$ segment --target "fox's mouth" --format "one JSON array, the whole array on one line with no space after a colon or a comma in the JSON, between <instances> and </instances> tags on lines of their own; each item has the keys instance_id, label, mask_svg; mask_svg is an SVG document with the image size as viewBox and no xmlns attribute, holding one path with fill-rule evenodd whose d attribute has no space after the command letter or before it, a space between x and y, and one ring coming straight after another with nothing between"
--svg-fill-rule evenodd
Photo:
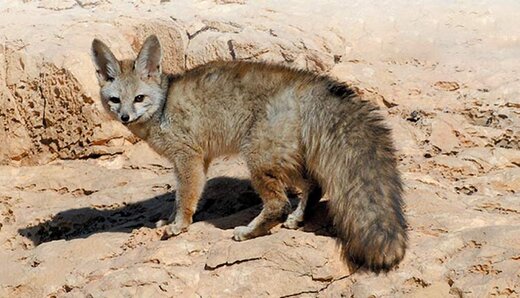
<instances>
[{"instance_id":1,"label":"fox's mouth","mask_svg":"<svg viewBox=\"0 0 520 298\"><path fill-rule=\"evenodd\" d=\"M122 124L126 126L128 126L135 123L135 122L141 118L141 116L138 116L138 117L132 120L126 121L121 121Z\"/></svg>"}]
</instances>

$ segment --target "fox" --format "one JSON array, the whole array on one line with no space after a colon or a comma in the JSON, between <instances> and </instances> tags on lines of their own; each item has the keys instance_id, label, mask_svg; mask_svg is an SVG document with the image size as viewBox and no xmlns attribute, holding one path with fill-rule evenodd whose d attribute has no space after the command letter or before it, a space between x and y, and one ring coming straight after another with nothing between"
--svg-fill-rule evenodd
<instances>
[{"instance_id":1,"label":"fox","mask_svg":"<svg viewBox=\"0 0 520 298\"><path fill-rule=\"evenodd\" d=\"M327 196L328 208L344 260L348 263L376 272L387 272L397 266L404 257L407 246L407 224L403 209L403 185L397 165L396 152L390 130L377 106L364 99L351 87L328 76L267 62L227 61L214 61L177 74L163 73L162 68L163 49L156 35L150 35L144 42L135 59L118 60L106 44L96 38L92 41L91 52L99 85L102 104L109 114L171 162L177 185L175 196L175 207L168 219L162 219L155 225L162 230L162 238L167 239L187 231L204 188L208 168L212 160L218 156L238 154L243 158L249 169L251 184L263 202L262 211L246 226L234 227L233 240L241 241L269 234L272 228L281 223L285 228L296 229L303 224L305 214L315 208L322 197ZM301 190L301 197L294 212L286 192L289 188Z\"/></svg>"}]
</instances>

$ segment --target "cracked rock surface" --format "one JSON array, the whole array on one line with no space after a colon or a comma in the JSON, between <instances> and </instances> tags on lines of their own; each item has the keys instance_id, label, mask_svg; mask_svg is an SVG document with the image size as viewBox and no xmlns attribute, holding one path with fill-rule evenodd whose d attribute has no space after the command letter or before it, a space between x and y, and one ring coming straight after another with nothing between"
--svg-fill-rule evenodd
<instances>
[{"instance_id":1,"label":"cracked rock surface","mask_svg":"<svg viewBox=\"0 0 520 298\"><path fill-rule=\"evenodd\" d=\"M448 297L520 296L520 59L520 20L510 12L520 11L519 2L440 1L413 6L402 0L371 3L364 1L257 1L239 0L193 1L135 0L117 1L97 0L17 0L0 2L0 249L0 297L370 297ZM354 86L360 94L379 105L393 130L405 184L410 243L405 259L396 270L380 275L349 269L341 260L324 200L301 229L291 230L275 227L271 235L242 242L231 241L233 227L247 223L261 210L260 200L249 183L248 171L240 157L223 157L212 164L203 198L188 232L163 242L154 222L169 215L176 187L170 164L129 133L123 126L106 118L99 101L97 84L89 54L90 44L94 36L107 42L119 58L132 58L147 34L158 34L164 47L165 70L176 73L216 59L270 61L329 75ZM297 193L290 198L297 204Z\"/></svg>"}]
</instances>

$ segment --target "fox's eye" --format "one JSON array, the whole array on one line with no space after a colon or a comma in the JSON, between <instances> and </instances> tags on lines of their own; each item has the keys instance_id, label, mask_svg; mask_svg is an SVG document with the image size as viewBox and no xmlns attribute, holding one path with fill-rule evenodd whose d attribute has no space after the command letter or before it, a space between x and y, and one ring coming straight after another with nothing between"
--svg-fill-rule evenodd
<instances>
[{"instance_id":1,"label":"fox's eye","mask_svg":"<svg viewBox=\"0 0 520 298\"><path fill-rule=\"evenodd\" d=\"M143 95L139 95L135 97L134 101L137 102L141 102L143 101L145 96Z\"/></svg>"},{"instance_id":2,"label":"fox's eye","mask_svg":"<svg viewBox=\"0 0 520 298\"><path fill-rule=\"evenodd\" d=\"M120 103L120 98L116 97L110 97L109 100L110 102L115 103Z\"/></svg>"}]
</instances>

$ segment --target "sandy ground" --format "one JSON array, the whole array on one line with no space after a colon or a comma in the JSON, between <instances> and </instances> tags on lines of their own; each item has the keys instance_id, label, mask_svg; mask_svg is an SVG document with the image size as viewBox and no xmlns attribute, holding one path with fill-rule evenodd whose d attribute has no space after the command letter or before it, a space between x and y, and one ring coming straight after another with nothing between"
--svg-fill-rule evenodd
<instances>
[{"instance_id":1,"label":"sandy ground","mask_svg":"<svg viewBox=\"0 0 520 298\"><path fill-rule=\"evenodd\" d=\"M362 1L263 1L123 1L117 5L103 1L12 1L0 3L0 37L3 41L0 63L0 118L3 122L0 175L0 297L153 297L310 297L371 296L458 297L520 296L520 15L520 4L514 1L444 1L411 5L404 1L369 3ZM98 104L96 84L87 50L93 36L108 38L118 55L130 56L145 35L157 31L172 49L167 67L174 72L214 59L246 59L275 61L329 74L355 86L364 96L380 105L394 133L406 190L406 212L409 222L410 247L405 258L396 270L381 275L351 270L341 262L326 209L326 202L322 202L303 228L293 231L276 227L271 235L243 242L231 241L233 227L247 223L261 210L260 200L249 185L247 169L237 156L216 160L210 169L207 186L193 224L188 232L163 242L152 224L170 213L176 187L169 164L117 124L104 120ZM171 23L146 25L151 18ZM71 105L59 105L70 97ZM62 118L53 116L72 110Z\"/></svg>"}]
</instances>

